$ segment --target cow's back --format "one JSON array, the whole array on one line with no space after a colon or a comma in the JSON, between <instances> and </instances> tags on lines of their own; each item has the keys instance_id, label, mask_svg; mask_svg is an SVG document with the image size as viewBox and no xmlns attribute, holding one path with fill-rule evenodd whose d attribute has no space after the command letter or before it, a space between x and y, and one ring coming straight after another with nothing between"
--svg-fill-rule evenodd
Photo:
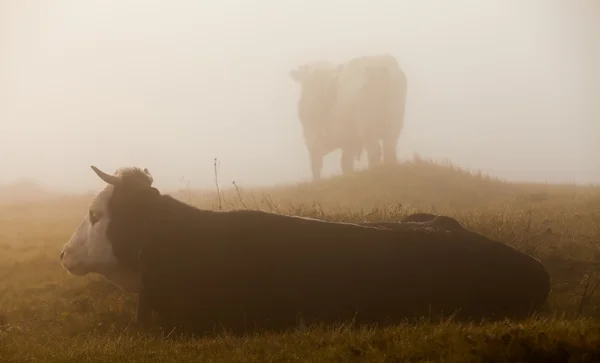
<instances>
[{"instance_id":1,"label":"cow's back","mask_svg":"<svg viewBox=\"0 0 600 363\"><path fill-rule=\"evenodd\" d=\"M399 133L403 127L406 98L407 82L406 77L393 55L385 54L376 56L366 56L353 58L342 66L338 78L338 95L331 123L341 128L346 127L348 122L352 123L361 137L370 133L374 130L378 136L386 136L380 133L391 132L390 128ZM371 90L366 91L366 87L369 80L368 68L379 68L384 76L380 77Z\"/></svg>"}]
</instances>

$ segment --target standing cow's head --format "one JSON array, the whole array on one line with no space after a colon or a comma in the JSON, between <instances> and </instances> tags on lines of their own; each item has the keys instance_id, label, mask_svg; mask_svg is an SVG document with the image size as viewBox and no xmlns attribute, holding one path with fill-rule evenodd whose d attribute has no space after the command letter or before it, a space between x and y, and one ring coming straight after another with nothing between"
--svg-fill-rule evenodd
<instances>
[{"instance_id":1,"label":"standing cow's head","mask_svg":"<svg viewBox=\"0 0 600 363\"><path fill-rule=\"evenodd\" d=\"M337 94L337 82L340 68L329 62L311 63L302 65L294 69L289 72L290 77L301 86L300 97L298 104L298 116L303 126L306 141L310 144L318 142L320 138L327 136L327 126L328 118L336 100Z\"/></svg>"},{"instance_id":2,"label":"standing cow's head","mask_svg":"<svg viewBox=\"0 0 600 363\"><path fill-rule=\"evenodd\" d=\"M90 206L89 210L69 240L64 246L60 256L63 267L70 273L77 276L85 275L92 272L100 274L125 290L135 292L139 290L139 277L137 271L133 266L137 265L137 252L144 236L146 215L152 204L160 194L152 185L153 179L147 169L142 170L138 168L124 168L117 170L114 175L107 174L92 165L95 173L108 184L96 197Z\"/></svg>"}]
</instances>

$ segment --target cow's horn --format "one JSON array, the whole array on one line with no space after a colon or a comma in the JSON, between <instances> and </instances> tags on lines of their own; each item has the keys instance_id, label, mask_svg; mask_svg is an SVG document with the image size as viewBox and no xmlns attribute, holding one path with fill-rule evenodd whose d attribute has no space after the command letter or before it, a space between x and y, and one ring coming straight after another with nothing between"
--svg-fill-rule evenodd
<instances>
[{"instance_id":1,"label":"cow's horn","mask_svg":"<svg viewBox=\"0 0 600 363\"><path fill-rule=\"evenodd\" d=\"M109 184L114 185L118 184L120 180L119 177L112 175L107 174L96 167L92 165L91 166L92 170L104 181Z\"/></svg>"}]
</instances>

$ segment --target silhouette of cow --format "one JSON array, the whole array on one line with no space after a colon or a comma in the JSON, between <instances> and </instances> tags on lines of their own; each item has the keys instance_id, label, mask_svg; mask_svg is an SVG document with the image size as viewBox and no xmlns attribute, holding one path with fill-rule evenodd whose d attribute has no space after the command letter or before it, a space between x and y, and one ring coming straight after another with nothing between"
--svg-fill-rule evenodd
<instances>
[{"instance_id":1,"label":"silhouette of cow","mask_svg":"<svg viewBox=\"0 0 600 363\"><path fill-rule=\"evenodd\" d=\"M320 179L323 161L323 157L337 149L342 148L341 167L344 174L353 170L355 160L359 160L363 149L367 150L369 167L379 164L383 156L383 161L387 163L397 163L397 142L403 128L407 90L407 80L395 57L386 53L382 55L358 57L340 65L329 62L313 62L301 65L289 72L290 77L301 85L301 93L297 108L298 116L302 124L305 142L310 155L313 179Z\"/></svg>"}]
</instances>

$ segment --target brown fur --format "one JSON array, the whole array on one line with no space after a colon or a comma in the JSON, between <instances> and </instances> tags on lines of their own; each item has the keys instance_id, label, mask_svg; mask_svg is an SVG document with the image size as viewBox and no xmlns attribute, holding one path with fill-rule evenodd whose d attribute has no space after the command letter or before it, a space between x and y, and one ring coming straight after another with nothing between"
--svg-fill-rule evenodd
<instances>
[{"instance_id":1,"label":"brown fur","mask_svg":"<svg viewBox=\"0 0 600 363\"><path fill-rule=\"evenodd\" d=\"M459 312L457 317L466 319L522 317L544 304L550 290L550 277L539 261L506 245L469 231L425 226L420 223L396 223L393 228L329 222L248 210L221 212L201 210L159 193L154 187L124 184L115 187L109 206L111 221L108 235L117 258L124 267L139 270L142 282L138 305L138 322L147 323L153 310L159 314L165 327L176 326L188 331L203 333L221 327L236 333L262 328L281 330L297 326L299 316L307 323L334 323L353 319L358 324L386 324L399 322L406 318Z\"/></svg>"}]
</instances>

